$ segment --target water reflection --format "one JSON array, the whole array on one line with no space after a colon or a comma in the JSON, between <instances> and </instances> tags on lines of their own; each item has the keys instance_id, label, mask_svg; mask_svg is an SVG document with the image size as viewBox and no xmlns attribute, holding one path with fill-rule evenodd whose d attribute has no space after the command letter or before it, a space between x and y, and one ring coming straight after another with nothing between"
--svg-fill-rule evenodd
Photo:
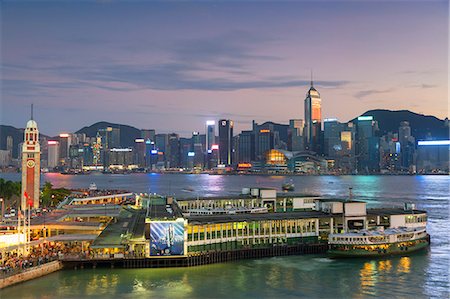
<instances>
[{"instance_id":1,"label":"water reflection","mask_svg":"<svg viewBox=\"0 0 450 299\"><path fill-rule=\"evenodd\" d=\"M360 283L362 292L366 294L370 294L374 295L373 291L370 290L375 286L377 278L376 273L377 275L376 266L376 265L374 261L370 261L372 262L367 262L365 263L360 271Z\"/></svg>"},{"instance_id":2,"label":"water reflection","mask_svg":"<svg viewBox=\"0 0 450 299\"><path fill-rule=\"evenodd\" d=\"M411 258L409 257L402 257L399 262L397 269L397 273L409 273L410 271L411 262Z\"/></svg>"}]
</instances>

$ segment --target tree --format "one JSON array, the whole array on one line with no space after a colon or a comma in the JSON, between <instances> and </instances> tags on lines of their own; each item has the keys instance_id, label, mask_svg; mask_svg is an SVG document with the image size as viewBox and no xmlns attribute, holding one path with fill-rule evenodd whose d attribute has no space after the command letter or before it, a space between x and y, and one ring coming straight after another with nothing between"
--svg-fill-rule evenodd
<instances>
[{"instance_id":1,"label":"tree","mask_svg":"<svg viewBox=\"0 0 450 299\"><path fill-rule=\"evenodd\" d=\"M60 202L66 197L71 194L71 191L67 189L63 188L53 189L53 185L49 182L45 182L42 190L41 197L41 201L43 206L55 206Z\"/></svg>"},{"instance_id":2,"label":"tree","mask_svg":"<svg viewBox=\"0 0 450 299\"><path fill-rule=\"evenodd\" d=\"M0 178L0 198L4 198L6 206L11 205L10 200L15 196L20 198L21 194L21 182L7 181L3 180L5 179Z\"/></svg>"}]
</instances>

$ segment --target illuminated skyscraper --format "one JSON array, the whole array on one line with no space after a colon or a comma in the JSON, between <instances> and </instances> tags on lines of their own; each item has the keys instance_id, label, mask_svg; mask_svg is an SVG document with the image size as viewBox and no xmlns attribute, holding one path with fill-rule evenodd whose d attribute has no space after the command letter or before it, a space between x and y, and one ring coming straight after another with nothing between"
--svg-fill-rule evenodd
<instances>
[{"instance_id":1,"label":"illuminated skyscraper","mask_svg":"<svg viewBox=\"0 0 450 299\"><path fill-rule=\"evenodd\" d=\"M220 163L227 165L232 165L232 161L233 145L232 141L233 137L233 120L228 120L223 119L219 121L219 151Z\"/></svg>"},{"instance_id":2,"label":"illuminated skyscraper","mask_svg":"<svg viewBox=\"0 0 450 299\"><path fill-rule=\"evenodd\" d=\"M213 120L208 120L206 123L206 151L211 150L213 144L215 144L215 121Z\"/></svg>"},{"instance_id":3,"label":"illuminated skyscraper","mask_svg":"<svg viewBox=\"0 0 450 299\"><path fill-rule=\"evenodd\" d=\"M316 151L316 153L322 153L321 142L321 125L322 121L321 108L321 100L320 95L317 90L313 86L313 82L311 79L311 86L306 95L304 104L305 112L305 131L304 136L305 140L304 145L306 150Z\"/></svg>"},{"instance_id":4,"label":"illuminated skyscraper","mask_svg":"<svg viewBox=\"0 0 450 299\"><path fill-rule=\"evenodd\" d=\"M39 208L40 182L40 154L39 133L36 121L33 120L33 113L31 113L31 118L28 122L24 134L24 141L22 147L22 178L21 207L23 211L30 205L35 208Z\"/></svg>"},{"instance_id":5,"label":"illuminated skyscraper","mask_svg":"<svg viewBox=\"0 0 450 299\"><path fill-rule=\"evenodd\" d=\"M55 168L59 163L59 142L55 140L49 140L48 143L48 160L47 158L48 164L48 168L51 169Z\"/></svg>"}]
</instances>

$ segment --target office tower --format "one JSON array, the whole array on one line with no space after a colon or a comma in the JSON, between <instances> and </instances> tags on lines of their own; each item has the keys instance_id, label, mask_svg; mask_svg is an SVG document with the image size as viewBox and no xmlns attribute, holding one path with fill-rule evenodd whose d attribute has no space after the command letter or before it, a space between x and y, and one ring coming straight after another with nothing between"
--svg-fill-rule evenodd
<instances>
[{"instance_id":1,"label":"office tower","mask_svg":"<svg viewBox=\"0 0 450 299\"><path fill-rule=\"evenodd\" d=\"M120 138L120 128L106 127L107 128L99 129L98 132L99 132L101 137L102 137L102 147L105 152L109 149L113 148L117 148L121 147Z\"/></svg>"},{"instance_id":2,"label":"office tower","mask_svg":"<svg viewBox=\"0 0 450 299\"><path fill-rule=\"evenodd\" d=\"M408 121L402 121L399 128L398 133L400 147L401 165L403 170L407 171L414 163L415 142L415 138L411 134L411 128Z\"/></svg>"},{"instance_id":3,"label":"office tower","mask_svg":"<svg viewBox=\"0 0 450 299\"><path fill-rule=\"evenodd\" d=\"M59 146L59 142L55 140L49 140L47 143L48 148L47 151L48 154L47 165L50 170L58 166L59 162L59 155L60 151Z\"/></svg>"},{"instance_id":4,"label":"office tower","mask_svg":"<svg viewBox=\"0 0 450 299\"><path fill-rule=\"evenodd\" d=\"M141 138L145 140L149 140L154 142L155 140L155 136L156 134L154 129L142 129L141 132Z\"/></svg>"},{"instance_id":5,"label":"office tower","mask_svg":"<svg viewBox=\"0 0 450 299\"><path fill-rule=\"evenodd\" d=\"M206 123L206 151L207 151L212 149L212 145L215 144L215 121L213 120L208 120Z\"/></svg>"},{"instance_id":6,"label":"office tower","mask_svg":"<svg viewBox=\"0 0 450 299\"><path fill-rule=\"evenodd\" d=\"M168 141L168 134L156 134L155 137L155 147L157 151L157 162L160 166L167 167L166 163L168 158L168 146L169 148Z\"/></svg>"},{"instance_id":7,"label":"office tower","mask_svg":"<svg viewBox=\"0 0 450 299\"><path fill-rule=\"evenodd\" d=\"M373 118L373 116L361 116L357 119L356 142L357 170L363 173L370 173L379 171L380 158L379 149L379 137L377 136L378 130L378 123Z\"/></svg>"},{"instance_id":8,"label":"office tower","mask_svg":"<svg viewBox=\"0 0 450 299\"><path fill-rule=\"evenodd\" d=\"M136 138L134 147L135 149L135 164L139 165L137 166L140 167L145 167L145 140L142 138Z\"/></svg>"},{"instance_id":9,"label":"office tower","mask_svg":"<svg viewBox=\"0 0 450 299\"><path fill-rule=\"evenodd\" d=\"M111 130L110 132L109 130L110 138L109 147L112 148L120 148L121 146L120 132L120 128L107 128Z\"/></svg>"},{"instance_id":10,"label":"office tower","mask_svg":"<svg viewBox=\"0 0 450 299\"><path fill-rule=\"evenodd\" d=\"M145 165L151 169L153 169L153 164L154 166L157 162L158 158L158 151L154 142L149 139L148 138L145 142ZM161 153L162 157L164 154L162 151Z\"/></svg>"},{"instance_id":11,"label":"office tower","mask_svg":"<svg viewBox=\"0 0 450 299\"><path fill-rule=\"evenodd\" d=\"M69 157L70 136L70 134L65 133L61 133L59 136L59 157L61 161L61 164L65 165Z\"/></svg>"},{"instance_id":12,"label":"office tower","mask_svg":"<svg viewBox=\"0 0 450 299\"><path fill-rule=\"evenodd\" d=\"M303 141L304 121L301 119L291 119L290 121L289 119L288 140L287 149L290 151L300 151L304 150Z\"/></svg>"},{"instance_id":13,"label":"office tower","mask_svg":"<svg viewBox=\"0 0 450 299\"><path fill-rule=\"evenodd\" d=\"M93 149L89 143L84 143L83 146L83 166L92 165L93 165Z\"/></svg>"},{"instance_id":14,"label":"office tower","mask_svg":"<svg viewBox=\"0 0 450 299\"><path fill-rule=\"evenodd\" d=\"M233 145L232 141L233 137L233 121L223 119L219 121L219 163L224 164L228 166L232 165L232 161Z\"/></svg>"},{"instance_id":15,"label":"office tower","mask_svg":"<svg viewBox=\"0 0 450 299\"><path fill-rule=\"evenodd\" d=\"M193 160L194 156L187 156L192 152L192 142L191 138L179 138L179 167L184 168L192 168L193 166ZM189 161L189 167L188 164L188 157L191 157Z\"/></svg>"},{"instance_id":16,"label":"office tower","mask_svg":"<svg viewBox=\"0 0 450 299\"><path fill-rule=\"evenodd\" d=\"M28 122L24 134L24 140L22 148L22 179L21 202L21 209L24 210L28 207L39 208L40 184L40 154L39 133L36 121L33 120L33 113L31 113L31 118Z\"/></svg>"},{"instance_id":17,"label":"office tower","mask_svg":"<svg viewBox=\"0 0 450 299\"><path fill-rule=\"evenodd\" d=\"M342 150L341 137L341 133L345 125L340 123L337 119L324 119L324 149L323 151L326 156L330 158L336 158L338 152Z\"/></svg>"},{"instance_id":18,"label":"office tower","mask_svg":"<svg viewBox=\"0 0 450 299\"><path fill-rule=\"evenodd\" d=\"M242 131L240 135L239 133L238 146L238 162L241 163L247 163L251 162L255 160L255 137L254 132L249 130L250 131Z\"/></svg>"},{"instance_id":19,"label":"office tower","mask_svg":"<svg viewBox=\"0 0 450 299\"><path fill-rule=\"evenodd\" d=\"M194 131L192 134L191 143L191 154L190 154L193 159L193 168L202 169L203 169L204 163L204 156L205 150L204 141L201 139L205 139L205 135L201 135L197 132Z\"/></svg>"},{"instance_id":20,"label":"office tower","mask_svg":"<svg viewBox=\"0 0 450 299\"><path fill-rule=\"evenodd\" d=\"M322 153L321 142L321 125L322 121L321 108L321 100L320 95L317 90L313 86L313 82L311 79L311 86L306 95L304 103L305 113L305 120L304 145L306 150L310 150L320 154Z\"/></svg>"},{"instance_id":21,"label":"office tower","mask_svg":"<svg viewBox=\"0 0 450 299\"><path fill-rule=\"evenodd\" d=\"M168 134L168 147L166 159L167 159L167 167L170 168L179 168L180 166L180 146L179 135L174 133L170 133L172 134Z\"/></svg>"}]
</instances>

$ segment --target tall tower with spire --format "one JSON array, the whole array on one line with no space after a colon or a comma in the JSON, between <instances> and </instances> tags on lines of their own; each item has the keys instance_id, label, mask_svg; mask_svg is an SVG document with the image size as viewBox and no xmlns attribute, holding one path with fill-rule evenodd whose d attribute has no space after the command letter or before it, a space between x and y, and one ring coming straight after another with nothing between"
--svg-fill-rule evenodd
<instances>
[{"instance_id":1,"label":"tall tower with spire","mask_svg":"<svg viewBox=\"0 0 450 299\"><path fill-rule=\"evenodd\" d=\"M22 147L22 182L21 205L21 209L24 210L29 206L35 208L39 208L40 184L40 154L39 133L36 121L33 118L33 104L31 107L31 118L27 123L24 133L24 141Z\"/></svg>"},{"instance_id":2,"label":"tall tower with spire","mask_svg":"<svg viewBox=\"0 0 450 299\"><path fill-rule=\"evenodd\" d=\"M304 103L305 113L304 141L305 149L313 151L317 153L321 153L321 125L322 121L321 104L321 100L319 92L314 88L313 81L312 70L311 73L311 84L310 88L307 93Z\"/></svg>"}]
</instances>

